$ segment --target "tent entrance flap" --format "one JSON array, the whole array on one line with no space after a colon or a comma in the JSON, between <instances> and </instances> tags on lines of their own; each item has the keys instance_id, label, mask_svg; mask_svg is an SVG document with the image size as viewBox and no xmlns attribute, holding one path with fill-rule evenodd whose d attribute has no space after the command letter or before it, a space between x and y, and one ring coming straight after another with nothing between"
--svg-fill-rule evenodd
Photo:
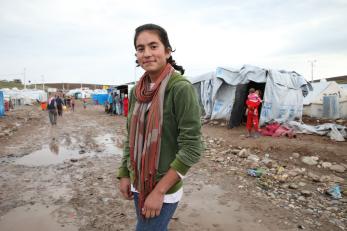
<instances>
[{"instance_id":1,"label":"tent entrance flap","mask_svg":"<svg viewBox=\"0 0 347 231\"><path fill-rule=\"evenodd\" d=\"M245 111L245 102L247 95L247 85L249 84L240 84L242 85L237 85L235 95L235 100L233 106L232 104L232 109L229 122L229 128L232 128L240 125L242 122Z\"/></svg>"},{"instance_id":2,"label":"tent entrance flap","mask_svg":"<svg viewBox=\"0 0 347 231\"><path fill-rule=\"evenodd\" d=\"M246 107L245 102L246 102L249 91L250 88L254 88L256 90L260 90L260 97L262 98L263 93L265 89L265 83L259 83L251 81L247 84L242 84L237 86L236 89L235 97L235 101L232 107L232 110L229 122L229 128L232 128L238 126L243 122L245 122L247 118L246 119L245 113ZM261 107L259 107L259 116L261 111Z\"/></svg>"}]
</instances>

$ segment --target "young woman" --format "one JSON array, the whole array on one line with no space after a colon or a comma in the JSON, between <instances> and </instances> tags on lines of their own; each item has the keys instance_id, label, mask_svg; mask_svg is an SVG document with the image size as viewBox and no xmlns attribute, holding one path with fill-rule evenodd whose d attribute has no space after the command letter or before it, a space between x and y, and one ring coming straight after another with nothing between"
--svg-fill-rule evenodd
<instances>
[{"instance_id":1,"label":"young woman","mask_svg":"<svg viewBox=\"0 0 347 231\"><path fill-rule=\"evenodd\" d=\"M129 112L127 126L128 133L124 148L122 163L118 173L118 178L120 179L119 188L123 196L129 200L134 199L137 217L136 230L167 230L168 223L174 213L183 193L182 180L191 166L199 160L202 151L200 113L200 109L196 94L191 84L182 76L184 69L176 64L171 55L172 50L167 33L162 27L152 24L146 24L135 29L134 44L136 51L137 63L146 71L131 92L129 98Z\"/></svg>"}]
</instances>

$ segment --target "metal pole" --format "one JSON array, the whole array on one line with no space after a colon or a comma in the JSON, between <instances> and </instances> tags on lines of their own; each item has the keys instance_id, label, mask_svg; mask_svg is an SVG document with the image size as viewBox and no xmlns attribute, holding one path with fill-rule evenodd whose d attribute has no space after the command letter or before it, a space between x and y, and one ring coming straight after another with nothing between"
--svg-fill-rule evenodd
<instances>
[{"instance_id":1,"label":"metal pole","mask_svg":"<svg viewBox=\"0 0 347 231\"><path fill-rule=\"evenodd\" d=\"M311 62L311 73L312 83L313 81L313 62Z\"/></svg>"},{"instance_id":2,"label":"metal pole","mask_svg":"<svg viewBox=\"0 0 347 231\"><path fill-rule=\"evenodd\" d=\"M23 75L24 85L24 89L26 89L26 68L24 68Z\"/></svg>"},{"instance_id":3,"label":"metal pole","mask_svg":"<svg viewBox=\"0 0 347 231\"><path fill-rule=\"evenodd\" d=\"M45 87L44 84L45 86L44 79L44 75L41 75L42 79L42 90L46 89L45 88Z\"/></svg>"},{"instance_id":4,"label":"metal pole","mask_svg":"<svg viewBox=\"0 0 347 231\"><path fill-rule=\"evenodd\" d=\"M310 60L308 61L311 65L311 79L312 83L314 79L313 68L314 70L314 64L318 61L314 60Z\"/></svg>"}]
</instances>

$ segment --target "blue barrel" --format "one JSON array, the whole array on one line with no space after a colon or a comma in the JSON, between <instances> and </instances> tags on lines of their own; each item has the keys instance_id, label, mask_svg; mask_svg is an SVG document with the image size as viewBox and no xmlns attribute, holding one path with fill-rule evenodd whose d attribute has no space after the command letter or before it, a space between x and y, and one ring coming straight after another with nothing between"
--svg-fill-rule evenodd
<instances>
[{"instance_id":1,"label":"blue barrel","mask_svg":"<svg viewBox=\"0 0 347 231\"><path fill-rule=\"evenodd\" d=\"M0 91L0 116L4 116L5 114L4 100L4 96L2 91Z\"/></svg>"}]
</instances>

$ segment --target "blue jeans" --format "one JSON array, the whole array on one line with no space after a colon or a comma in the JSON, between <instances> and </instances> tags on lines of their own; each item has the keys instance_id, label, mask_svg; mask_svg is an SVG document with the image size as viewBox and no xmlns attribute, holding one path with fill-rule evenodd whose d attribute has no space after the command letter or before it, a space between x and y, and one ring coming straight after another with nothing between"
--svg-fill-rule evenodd
<instances>
[{"instance_id":1,"label":"blue jeans","mask_svg":"<svg viewBox=\"0 0 347 231\"><path fill-rule=\"evenodd\" d=\"M142 217L138 207L138 193L134 193L134 199L136 211L137 218L136 231L167 231L167 227L178 205L178 202L174 203L163 203L163 205L160 212L160 215L156 217L147 219Z\"/></svg>"}]
</instances>

